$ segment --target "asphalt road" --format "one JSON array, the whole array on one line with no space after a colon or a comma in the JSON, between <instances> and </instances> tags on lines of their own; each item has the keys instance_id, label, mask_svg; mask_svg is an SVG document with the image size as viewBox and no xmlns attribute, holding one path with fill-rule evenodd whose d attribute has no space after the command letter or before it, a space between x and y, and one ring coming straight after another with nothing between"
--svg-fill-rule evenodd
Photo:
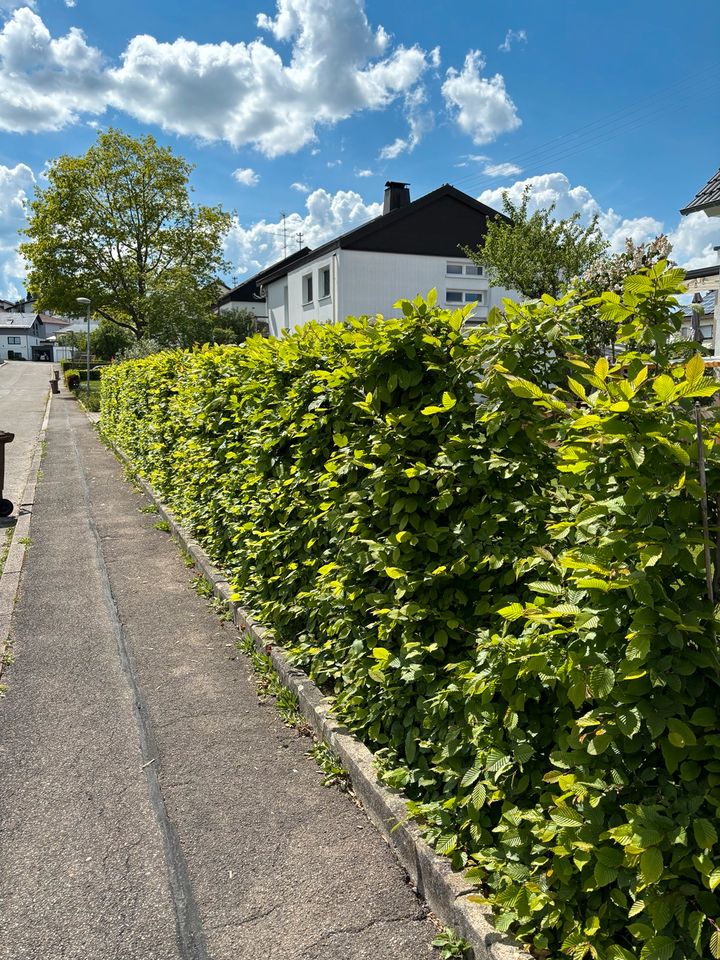
<instances>
[{"instance_id":1,"label":"asphalt road","mask_svg":"<svg viewBox=\"0 0 720 960\"><path fill-rule=\"evenodd\" d=\"M8 691L0 703L0 959L13 960L432 960L435 928L391 852L360 809L336 790L322 787L322 774L308 754L310 741L282 723L273 703L259 703L249 661L236 650L237 633L192 589L192 577L167 533L153 528L158 516L140 511L144 501L123 478L121 467L98 439L74 400L53 396L42 476L35 495L30 540L11 629L15 660L2 675Z\"/></svg>"},{"instance_id":2,"label":"asphalt road","mask_svg":"<svg viewBox=\"0 0 720 960\"><path fill-rule=\"evenodd\" d=\"M15 440L6 446L5 480L2 494L14 503L17 509L26 483L34 449L43 420L53 366L47 363L23 361L6 361L0 368L0 430L15 433Z\"/></svg>"}]
</instances>

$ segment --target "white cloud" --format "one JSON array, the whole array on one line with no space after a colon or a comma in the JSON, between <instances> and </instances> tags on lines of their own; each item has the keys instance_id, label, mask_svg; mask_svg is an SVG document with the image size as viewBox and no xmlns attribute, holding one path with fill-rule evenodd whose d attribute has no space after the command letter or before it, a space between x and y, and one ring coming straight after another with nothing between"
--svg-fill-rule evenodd
<instances>
[{"instance_id":1,"label":"white cloud","mask_svg":"<svg viewBox=\"0 0 720 960\"><path fill-rule=\"evenodd\" d=\"M37 9L37 5L36 0L0 0L0 11L7 12L11 12L19 8L24 7L30 8L32 10Z\"/></svg>"},{"instance_id":2,"label":"white cloud","mask_svg":"<svg viewBox=\"0 0 720 960\"><path fill-rule=\"evenodd\" d=\"M681 263L689 269L713 265L718 262L718 252L714 251L712 247L720 245L720 217L709 217L701 211L681 218L677 227L669 233L670 240L673 245L673 256Z\"/></svg>"},{"instance_id":3,"label":"white cloud","mask_svg":"<svg viewBox=\"0 0 720 960\"><path fill-rule=\"evenodd\" d=\"M711 248L720 243L720 218L708 218L703 212L680 218L674 228L651 216L624 217L612 208L604 209L585 186L571 184L566 175L556 172L520 180L508 186L483 191L477 199L496 209L502 209L502 192L507 191L513 203L519 202L526 187L530 188L529 212L555 204L554 217L561 219L580 211L582 222L588 223L594 215L598 215L600 228L608 239L612 251L621 251L628 236L638 243L649 240L666 230L673 247L672 258L686 269L717 264L717 253Z\"/></svg>"},{"instance_id":4,"label":"white cloud","mask_svg":"<svg viewBox=\"0 0 720 960\"><path fill-rule=\"evenodd\" d=\"M299 192L304 193L310 193L310 189L307 185L302 183L298 181L296 181L291 184L291 188Z\"/></svg>"},{"instance_id":5,"label":"white cloud","mask_svg":"<svg viewBox=\"0 0 720 960\"><path fill-rule=\"evenodd\" d=\"M522 172L522 168L513 163L505 162L507 163L490 164L486 164L483 170L483 173L488 176L495 177L501 177L514 176Z\"/></svg>"},{"instance_id":6,"label":"white cloud","mask_svg":"<svg viewBox=\"0 0 720 960\"><path fill-rule=\"evenodd\" d=\"M17 251L18 231L26 226L25 204L32 194L35 181L32 169L24 164L18 164L14 167L0 166L0 297L11 300L19 299L23 292L25 266Z\"/></svg>"},{"instance_id":7,"label":"white cloud","mask_svg":"<svg viewBox=\"0 0 720 960\"><path fill-rule=\"evenodd\" d=\"M259 183L260 177L252 168L239 168L233 171L232 175L236 182L244 186L254 187Z\"/></svg>"},{"instance_id":8,"label":"white cloud","mask_svg":"<svg viewBox=\"0 0 720 960\"><path fill-rule=\"evenodd\" d=\"M527 40L527 35L525 30L514 31L509 29L506 34L504 41L498 48L501 52L510 52L513 43L518 42L525 43Z\"/></svg>"},{"instance_id":9,"label":"white cloud","mask_svg":"<svg viewBox=\"0 0 720 960\"><path fill-rule=\"evenodd\" d=\"M107 66L100 51L88 45L81 31L73 27L65 36L53 39L40 17L26 6L14 12L0 33L0 129L22 132L34 130L56 130L76 121L81 113L100 114L110 107L170 132L253 147L270 157L296 152L315 138L317 126L334 124L361 110L381 109L410 92L439 56L416 47L393 46L382 27L371 28L361 0L277 0L276 17L260 14L257 25L279 44L289 44L289 57L261 38L249 42L202 44L181 38L166 43L146 34L132 37L116 66Z\"/></svg>"},{"instance_id":10,"label":"white cloud","mask_svg":"<svg viewBox=\"0 0 720 960\"><path fill-rule=\"evenodd\" d=\"M454 113L458 127L478 144L488 143L496 139L500 134L512 131L521 125L515 105L508 95L502 75L497 74L489 79L480 75L486 63L479 50L468 52L465 59L463 69L459 72L453 68L448 69L446 79L442 86L442 92L449 110Z\"/></svg>"},{"instance_id":11,"label":"white cloud","mask_svg":"<svg viewBox=\"0 0 720 960\"><path fill-rule=\"evenodd\" d=\"M365 178L373 176L374 172L370 169L360 169L355 172L355 175L360 178Z\"/></svg>"},{"instance_id":12,"label":"white cloud","mask_svg":"<svg viewBox=\"0 0 720 960\"><path fill-rule=\"evenodd\" d=\"M305 214L294 212L287 215L285 223L288 241L288 254L297 248L296 234L302 233L302 244L313 248L381 214L382 203L366 203L360 195L353 191L341 191L331 194L324 189L316 189L305 200ZM274 223L263 220L245 228L236 218L226 240L226 255L233 264L238 274L253 273L283 257L283 225L281 220Z\"/></svg>"},{"instance_id":13,"label":"white cloud","mask_svg":"<svg viewBox=\"0 0 720 960\"><path fill-rule=\"evenodd\" d=\"M385 146L381 149L380 156L381 159L395 159L408 149L410 145L408 140L401 138L396 138L392 143Z\"/></svg>"},{"instance_id":14,"label":"white cloud","mask_svg":"<svg viewBox=\"0 0 720 960\"><path fill-rule=\"evenodd\" d=\"M70 8L74 8L76 5L76 0L64 0L66 7Z\"/></svg>"},{"instance_id":15,"label":"white cloud","mask_svg":"<svg viewBox=\"0 0 720 960\"><path fill-rule=\"evenodd\" d=\"M434 114L425 107L427 96L425 89L421 86L417 86L408 92L405 98L405 108L409 129L408 138L398 138L392 143L382 148L380 154L380 159L394 159L404 152L412 152L421 141L425 134L432 130L434 123Z\"/></svg>"},{"instance_id":16,"label":"white cloud","mask_svg":"<svg viewBox=\"0 0 720 960\"><path fill-rule=\"evenodd\" d=\"M99 51L87 44L81 31L72 27L65 36L54 39L38 15L26 6L15 11L0 32L0 129L21 133L56 130L77 120L80 113L102 113L107 105L108 82L103 72L103 59Z\"/></svg>"}]
</instances>

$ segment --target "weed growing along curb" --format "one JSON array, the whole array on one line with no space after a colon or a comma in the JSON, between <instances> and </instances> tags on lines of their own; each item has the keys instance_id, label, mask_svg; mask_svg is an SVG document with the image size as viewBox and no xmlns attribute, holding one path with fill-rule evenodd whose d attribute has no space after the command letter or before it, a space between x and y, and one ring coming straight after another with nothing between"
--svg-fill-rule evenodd
<instances>
[{"instance_id":1,"label":"weed growing along curb","mask_svg":"<svg viewBox=\"0 0 720 960\"><path fill-rule=\"evenodd\" d=\"M486 888L501 930L510 929L553 956L681 960L693 950L720 951L713 924L720 912L713 856L720 799L713 748L720 731L712 685L717 669L712 607L706 600L692 401L717 392L699 357L680 363L673 299L682 276L661 267L629 279L624 292L579 304L547 298L496 314L467 341L460 335L461 316L405 302L406 319L307 328L282 341L251 341L243 348L165 354L112 369L104 380L103 425L232 577L238 591L318 684L335 692L338 715L376 751L387 783L405 791L437 848ZM630 347L617 365L576 356L575 320L581 307L600 310ZM704 448L712 491L718 490L717 424L709 418Z\"/></svg>"}]
</instances>

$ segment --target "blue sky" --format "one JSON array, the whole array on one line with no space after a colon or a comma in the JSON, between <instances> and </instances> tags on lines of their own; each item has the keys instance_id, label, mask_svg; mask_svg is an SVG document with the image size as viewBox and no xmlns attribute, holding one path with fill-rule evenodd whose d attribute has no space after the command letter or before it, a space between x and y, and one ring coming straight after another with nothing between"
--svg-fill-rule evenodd
<instances>
[{"instance_id":1,"label":"blue sky","mask_svg":"<svg viewBox=\"0 0 720 960\"><path fill-rule=\"evenodd\" d=\"M85 152L99 129L112 124L136 135L149 132L196 164L193 182L197 201L220 204L236 214L226 245L236 279L283 255L282 211L286 213L288 251L301 239L311 247L377 214L386 178L409 181L415 198L447 181L495 206L503 188L517 196L529 180L535 204L556 203L559 215L597 213L614 248L628 235L642 241L663 230L671 234L678 262L694 266L715 262L720 225L701 214L682 219L678 212L720 166L720 25L716 0L694 0L681 18L676 3L607 0L603 3L457 0L454 4L381 2L377 0L205 0L201 3L128 0L119 5L91 0L0 1L0 296L19 295L24 271L15 250L25 200L43 183L42 170L55 155Z\"/></svg>"}]
</instances>

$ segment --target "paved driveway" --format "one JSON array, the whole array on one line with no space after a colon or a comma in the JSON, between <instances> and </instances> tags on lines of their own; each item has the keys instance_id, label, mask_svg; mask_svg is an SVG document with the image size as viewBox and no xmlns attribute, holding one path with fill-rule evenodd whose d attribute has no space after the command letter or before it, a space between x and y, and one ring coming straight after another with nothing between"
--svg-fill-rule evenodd
<instances>
[{"instance_id":1,"label":"paved driveway","mask_svg":"<svg viewBox=\"0 0 720 960\"><path fill-rule=\"evenodd\" d=\"M36 441L42 425L53 367L48 363L24 361L7 361L0 368L0 429L14 433L16 439L6 447L6 462L3 495L13 501L17 508L25 486Z\"/></svg>"}]
</instances>

